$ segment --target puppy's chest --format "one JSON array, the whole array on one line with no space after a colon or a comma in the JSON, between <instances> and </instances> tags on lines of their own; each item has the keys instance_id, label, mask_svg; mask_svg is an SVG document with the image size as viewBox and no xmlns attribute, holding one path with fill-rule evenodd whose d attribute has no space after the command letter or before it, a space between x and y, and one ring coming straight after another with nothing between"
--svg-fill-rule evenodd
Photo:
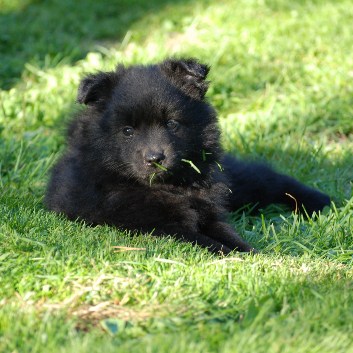
<instances>
[{"instance_id":1,"label":"puppy's chest","mask_svg":"<svg viewBox=\"0 0 353 353\"><path fill-rule=\"evenodd\" d=\"M169 208L171 212L176 208L190 209L190 211L205 215L219 212L223 205L222 201L224 197L213 188L197 188L191 187L187 188L179 187L173 187L171 188L150 190L150 193L146 192L146 204L147 204L156 200L162 200L163 206Z\"/></svg>"},{"instance_id":2,"label":"puppy's chest","mask_svg":"<svg viewBox=\"0 0 353 353\"><path fill-rule=\"evenodd\" d=\"M182 187L167 185L163 185L151 187L123 184L125 185L115 185L115 187L101 188L102 197L115 203L123 204L128 207L130 205L142 204L146 207L159 207L170 210L172 212L174 208L178 207L194 209L200 211L214 208L215 204L220 196L211 188Z\"/></svg>"},{"instance_id":3,"label":"puppy's chest","mask_svg":"<svg viewBox=\"0 0 353 353\"><path fill-rule=\"evenodd\" d=\"M182 224L191 219L198 224L203 224L208 219L215 219L219 213L219 209L209 193L208 190L201 190L185 188L173 188L170 190L154 190L149 193L145 194L144 204L146 208L154 211L163 216L163 218L172 221L178 220Z\"/></svg>"}]
</instances>

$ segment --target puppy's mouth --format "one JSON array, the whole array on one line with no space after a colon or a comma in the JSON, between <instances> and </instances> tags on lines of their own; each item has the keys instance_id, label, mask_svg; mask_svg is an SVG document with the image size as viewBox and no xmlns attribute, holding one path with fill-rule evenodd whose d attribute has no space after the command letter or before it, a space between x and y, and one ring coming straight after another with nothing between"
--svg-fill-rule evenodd
<instances>
[{"instance_id":1,"label":"puppy's mouth","mask_svg":"<svg viewBox=\"0 0 353 353\"><path fill-rule=\"evenodd\" d=\"M145 164L145 179L148 180L149 184L151 185L154 183L163 181L168 178L171 174L171 172L168 168L168 167L157 162L153 162L151 163Z\"/></svg>"},{"instance_id":2,"label":"puppy's mouth","mask_svg":"<svg viewBox=\"0 0 353 353\"><path fill-rule=\"evenodd\" d=\"M153 163L148 163L149 168L150 167L154 167L156 173L167 172L168 172L168 168L160 163L156 162L151 162Z\"/></svg>"}]
</instances>

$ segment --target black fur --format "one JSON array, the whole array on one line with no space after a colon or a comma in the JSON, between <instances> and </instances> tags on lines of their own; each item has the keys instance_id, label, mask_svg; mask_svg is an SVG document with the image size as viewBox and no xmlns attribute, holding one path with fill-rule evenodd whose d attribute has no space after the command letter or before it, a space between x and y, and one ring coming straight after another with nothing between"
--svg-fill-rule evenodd
<instances>
[{"instance_id":1,"label":"black fur","mask_svg":"<svg viewBox=\"0 0 353 353\"><path fill-rule=\"evenodd\" d=\"M208 85L206 78L209 68L192 59L182 60L169 59L157 65L124 67L118 66L116 71L91 75L81 81L77 101L86 105L86 109L74 119L69 128L68 137L68 149L53 169L45 200L48 209L65 214L71 219L81 218L91 224L110 224L124 229L139 230L157 235L170 234L179 239L196 243L213 251L227 253L235 249L250 252L253 248L240 238L225 220L227 210L235 210L247 204L257 204L260 208L272 203L283 203L293 208L297 205L305 208L308 213L320 210L329 203L329 197L287 176L278 174L264 165L242 162L223 154L220 145L216 114L212 106L204 100Z\"/></svg>"}]
</instances>

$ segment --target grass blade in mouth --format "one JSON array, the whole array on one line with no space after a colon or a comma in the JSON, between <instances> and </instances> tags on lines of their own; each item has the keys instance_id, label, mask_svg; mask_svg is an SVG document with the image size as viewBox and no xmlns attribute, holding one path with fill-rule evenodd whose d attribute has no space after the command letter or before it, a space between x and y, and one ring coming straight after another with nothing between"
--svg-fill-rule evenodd
<instances>
[{"instance_id":1,"label":"grass blade in mouth","mask_svg":"<svg viewBox=\"0 0 353 353\"><path fill-rule=\"evenodd\" d=\"M167 171L168 169L162 165L156 162L153 162L153 165L158 168L162 170L163 171Z\"/></svg>"},{"instance_id":2,"label":"grass blade in mouth","mask_svg":"<svg viewBox=\"0 0 353 353\"><path fill-rule=\"evenodd\" d=\"M199 169L191 160L181 159L181 161L189 164L197 173L201 174L201 171Z\"/></svg>"},{"instance_id":3,"label":"grass blade in mouth","mask_svg":"<svg viewBox=\"0 0 353 353\"><path fill-rule=\"evenodd\" d=\"M152 173L150 176L149 181L150 186L152 186L153 179L155 178L156 173Z\"/></svg>"},{"instance_id":4,"label":"grass blade in mouth","mask_svg":"<svg viewBox=\"0 0 353 353\"><path fill-rule=\"evenodd\" d=\"M207 152L203 149L202 152L202 159L205 163L206 159L207 154L208 155L211 155L213 153Z\"/></svg>"},{"instance_id":5,"label":"grass blade in mouth","mask_svg":"<svg viewBox=\"0 0 353 353\"><path fill-rule=\"evenodd\" d=\"M220 171L223 172L224 170L224 169L221 164L216 161L215 163L216 163Z\"/></svg>"}]
</instances>

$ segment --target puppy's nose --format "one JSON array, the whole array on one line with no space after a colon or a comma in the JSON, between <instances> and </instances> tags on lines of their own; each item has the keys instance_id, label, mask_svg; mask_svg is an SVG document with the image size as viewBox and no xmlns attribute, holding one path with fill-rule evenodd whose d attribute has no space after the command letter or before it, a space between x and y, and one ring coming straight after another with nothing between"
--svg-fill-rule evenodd
<instances>
[{"instance_id":1,"label":"puppy's nose","mask_svg":"<svg viewBox=\"0 0 353 353\"><path fill-rule=\"evenodd\" d=\"M156 163L160 163L161 161L165 159L165 155L161 152L150 151L146 153L145 158L145 162L148 164Z\"/></svg>"}]
</instances>

